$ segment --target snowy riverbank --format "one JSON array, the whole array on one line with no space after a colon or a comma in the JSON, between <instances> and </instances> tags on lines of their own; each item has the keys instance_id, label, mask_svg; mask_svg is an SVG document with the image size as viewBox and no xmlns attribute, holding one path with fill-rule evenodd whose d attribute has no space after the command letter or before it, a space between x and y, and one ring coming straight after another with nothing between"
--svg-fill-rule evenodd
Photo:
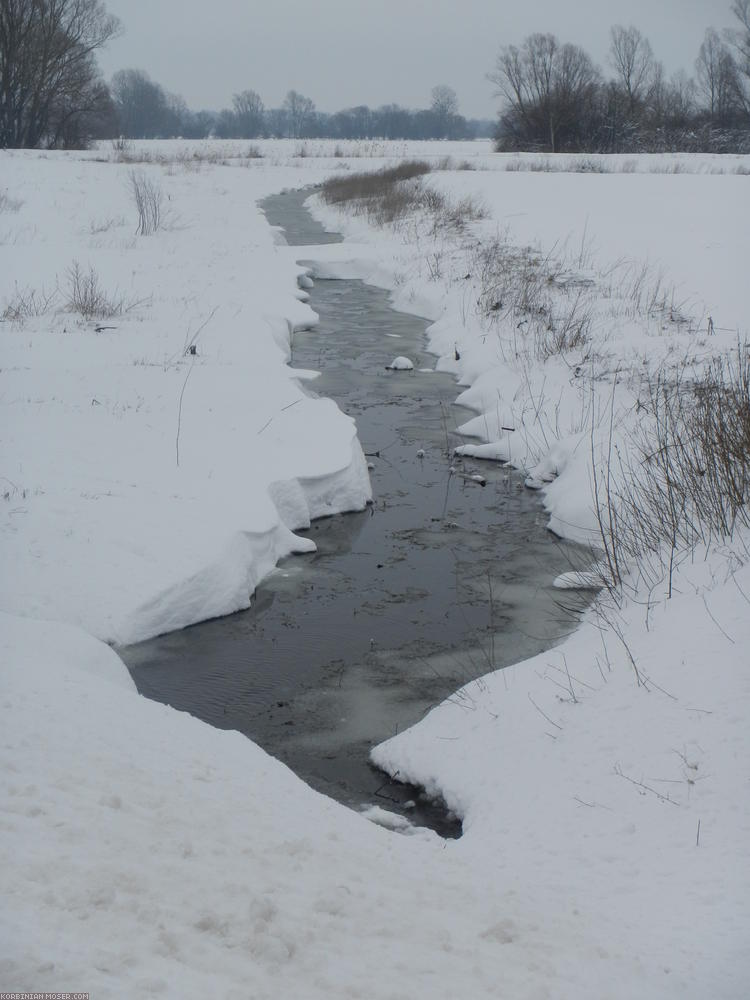
<instances>
[{"instance_id":1,"label":"snowy riverbank","mask_svg":"<svg viewBox=\"0 0 750 1000\"><path fill-rule=\"evenodd\" d=\"M291 331L316 319L295 287L298 269L286 249L278 246L255 201L292 174L199 164L172 168L4 153L3 184L19 208L1 213L3 380L3 545L5 562L15 570L2 576L0 604L7 611L79 624L98 637L124 643L247 606L254 587L284 554L310 545L290 532L322 514L363 507L369 496L368 477L353 423L328 402L308 397L287 365ZM150 235L135 235L137 216L129 187L134 170L162 191L163 228ZM86 291L112 304L88 317L71 308L76 263Z\"/></svg>"},{"instance_id":2,"label":"snowy riverbank","mask_svg":"<svg viewBox=\"0 0 750 1000\"><path fill-rule=\"evenodd\" d=\"M745 945L750 923L749 681L750 577L746 532L680 562L667 585L631 580L620 608L605 602L562 647L469 685L414 728L375 750L376 762L439 791L464 818L465 835L456 843L390 834L315 793L250 742L138 697L116 654L95 638L132 639L246 604L254 584L297 540L290 531L321 512L363 505L368 478L351 422L325 401L304 398L286 362L290 328L313 320L297 291L294 253L277 246L254 201L285 186L318 181L332 171L377 166L383 151L368 143L348 160L268 143L266 159L117 164L74 155L3 154L0 190L12 207L0 214L1 307L60 288L46 312L3 322L3 580L2 585L4 898L0 970L5 989L88 990L94 995L329 997L725 998L739 1000L750 977ZM641 373L665 364L697 366L747 332L748 298L741 270L750 229L745 176L712 174L712 158L695 158L683 176L650 175L651 166L609 176L503 171L480 144L433 144L418 155L475 157L478 170L443 170L428 181L452 197L481 197L490 212L471 233L487 241L509 226L506 243L542 258L569 242L560 284L586 288L589 338L577 356L536 358L520 349L508 315L487 326L478 312L472 251L462 237L415 223L389 234L317 205L316 211L358 243L304 252L320 273L352 273L392 288L397 305L436 319L431 341L478 415L467 429L497 458L510 459L534 476L559 532L589 538L596 531L590 471L632 432ZM644 250L680 290L671 315L637 306L625 283L603 281L619 255L638 267ZM108 320L84 320L64 308L74 261L133 308ZM163 187L170 224L163 232L136 237L127 176L142 169Z\"/></svg>"}]
</instances>

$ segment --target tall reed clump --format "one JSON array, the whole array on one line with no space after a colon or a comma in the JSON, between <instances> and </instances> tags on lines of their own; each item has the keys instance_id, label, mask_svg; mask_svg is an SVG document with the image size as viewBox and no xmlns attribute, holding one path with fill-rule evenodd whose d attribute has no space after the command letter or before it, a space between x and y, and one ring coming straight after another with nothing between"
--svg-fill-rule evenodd
<instances>
[{"instance_id":1,"label":"tall reed clump","mask_svg":"<svg viewBox=\"0 0 750 1000\"><path fill-rule=\"evenodd\" d=\"M405 160L396 165L376 171L350 173L329 178L321 187L321 198L326 203L365 217L373 225L381 226L396 223L420 209L429 215L434 230L462 228L466 223L484 217L484 210L474 199L465 198L458 202L452 202L438 191L423 184L423 178L434 169L424 160Z\"/></svg>"},{"instance_id":2,"label":"tall reed clump","mask_svg":"<svg viewBox=\"0 0 750 1000\"><path fill-rule=\"evenodd\" d=\"M610 472L595 487L603 550L611 584L621 585L625 567L636 566L643 577L656 581L667 572L670 596L674 566L683 554L731 538L737 527L750 527L750 347L746 341L730 356L716 357L699 375L690 375L685 368L670 377L662 373L647 381L638 403L639 424L626 452L617 449L609 456Z\"/></svg>"}]
</instances>

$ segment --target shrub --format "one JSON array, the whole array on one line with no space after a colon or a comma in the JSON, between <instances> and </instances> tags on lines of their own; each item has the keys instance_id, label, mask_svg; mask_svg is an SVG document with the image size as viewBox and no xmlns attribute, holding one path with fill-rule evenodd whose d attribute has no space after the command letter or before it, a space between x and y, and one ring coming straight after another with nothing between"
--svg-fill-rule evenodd
<instances>
[{"instance_id":1,"label":"shrub","mask_svg":"<svg viewBox=\"0 0 750 1000\"><path fill-rule=\"evenodd\" d=\"M17 286L13 297L8 301L0 315L0 321L22 325L26 319L44 314L53 306L58 294L57 287L50 294L32 289L19 289Z\"/></svg>"},{"instance_id":2,"label":"shrub","mask_svg":"<svg viewBox=\"0 0 750 1000\"><path fill-rule=\"evenodd\" d=\"M149 235L157 231L163 224L162 204L163 200L163 192L160 186L152 180L142 171L131 170L129 174L131 192L138 214L138 226L136 231L138 235Z\"/></svg>"},{"instance_id":3,"label":"shrub","mask_svg":"<svg viewBox=\"0 0 750 1000\"><path fill-rule=\"evenodd\" d=\"M139 301L128 301L117 293L109 294L102 287L97 273L92 266L86 273L75 260L67 271L68 285L67 307L69 311L77 313L86 319L97 318L111 318L122 315L138 305Z\"/></svg>"}]
</instances>

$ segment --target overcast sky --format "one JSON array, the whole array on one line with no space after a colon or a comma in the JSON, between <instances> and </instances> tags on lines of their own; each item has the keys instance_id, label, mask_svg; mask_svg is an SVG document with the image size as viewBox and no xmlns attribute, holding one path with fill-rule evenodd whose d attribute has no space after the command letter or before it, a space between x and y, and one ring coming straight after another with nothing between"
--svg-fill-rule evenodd
<instances>
[{"instance_id":1,"label":"overcast sky","mask_svg":"<svg viewBox=\"0 0 750 1000\"><path fill-rule=\"evenodd\" d=\"M610 28L613 24L635 25L645 34L669 74L680 67L692 74L694 61L706 27L732 26L731 0L363 0L105 0L107 9L121 19L125 32L99 56L106 78L120 68L141 68L168 90L182 95L192 109L229 107L233 92L254 88L268 107L279 106L289 88L313 99L319 110L332 111L360 104L375 106L394 102L410 107L426 107L432 86L445 83L457 91L461 112L468 117L494 117L498 105L485 74L492 69L501 45L521 42L528 33L545 30L584 47L605 72Z\"/></svg>"}]
</instances>

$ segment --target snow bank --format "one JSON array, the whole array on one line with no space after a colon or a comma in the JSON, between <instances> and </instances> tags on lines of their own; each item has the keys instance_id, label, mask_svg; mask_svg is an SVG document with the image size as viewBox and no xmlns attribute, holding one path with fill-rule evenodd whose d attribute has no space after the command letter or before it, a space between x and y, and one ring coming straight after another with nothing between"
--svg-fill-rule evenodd
<instances>
[{"instance_id":1,"label":"snow bank","mask_svg":"<svg viewBox=\"0 0 750 1000\"><path fill-rule=\"evenodd\" d=\"M410 359L403 356L398 356L387 366L390 370L399 371L412 371L414 367L413 363Z\"/></svg>"},{"instance_id":2,"label":"snow bank","mask_svg":"<svg viewBox=\"0 0 750 1000\"><path fill-rule=\"evenodd\" d=\"M377 747L372 756L378 766L439 792L464 818L464 850L486 855L501 850L508 870L526 872L530 880L549 889L549 907L591 920L616 918L618 944L639 954L663 955L665 979L686 974L685 996L740 997L750 975L750 963L744 943L750 922L747 901L750 890L750 813L744 764L750 751L750 676L746 668L750 588L750 565L735 566L727 578L723 558L684 567L674 582L679 595L671 600L643 591L621 617L610 607L611 620L595 613L562 647L468 685L416 727Z\"/></svg>"},{"instance_id":3,"label":"snow bank","mask_svg":"<svg viewBox=\"0 0 750 1000\"><path fill-rule=\"evenodd\" d=\"M21 204L17 212L0 216L0 307L4 365L2 373L3 494L0 528L5 564L15 568L1 577L0 606L11 612L76 623L102 638L122 644L246 607L257 584L284 554L311 549L312 543L291 533L317 516L363 507L370 495L369 478L353 422L328 401L311 398L287 364L291 331L318 322L296 286L300 269L288 247L279 246L254 201L284 183L288 175L197 164L199 169L99 162L71 157L4 153L3 182ZM167 225L151 236L134 236L136 218L128 187L130 169L144 171L163 192ZM69 306L74 265L115 308L113 316L82 317ZM41 298L50 299L48 308L34 316ZM15 316L26 302L32 315Z\"/></svg>"},{"instance_id":4,"label":"snow bank","mask_svg":"<svg viewBox=\"0 0 750 1000\"><path fill-rule=\"evenodd\" d=\"M530 709L517 673L495 720L475 685L463 709L442 708L428 719L421 738L408 734L400 755L416 771L434 772L429 743L442 761L442 781L452 772L462 804L473 803L462 842L394 835L310 790L287 769L237 733L220 731L135 694L113 651L75 628L3 616L0 625L5 719L1 754L4 898L0 919L0 966L9 990L87 990L104 1000L138 993L198 997L210 990L224 996L339 998L556 996L587 999L739 997L746 967L741 896L748 840L731 808L743 791L734 763L747 733L737 722L717 742L726 706L738 691L725 673L715 679L712 698L697 705L694 671L679 688L668 731L654 725L669 696L641 693L645 724L634 732L627 708L627 674L615 658L595 691L591 672L570 660L578 703L556 700L549 683L537 694L552 723ZM661 789L680 805L667 805L611 772L616 759L625 775L652 781L637 769L650 750L659 754ZM653 682L666 680L657 663L643 664ZM694 846L696 816L703 818L700 848ZM561 725L556 743L544 733ZM592 725L595 754L586 753Z\"/></svg>"},{"instance_id":5,"label":"snow bank","mask_svg":"<svg viewBox=\"0 0 750 1000\"><path fill-rule=\"evenodd\" d=\"M6 990L86 990L102 998L145 994L270 998L531 997L628 1000L739 1000L748 985L750 807L744 769L750 748L747 537L676 567L670 600L664 586L638 590L618 610L604 602L560 648L467 685L416 727L376 749L378 763L443 795L466 821L460 842L395 835L378 808L369 821L314 793L251 742L139 697L113 651L78 628L109 638L134 638L239 605L279 554L303 543L291 532L314 514L364 504L369 482L352 424L328 402L309 398L286 364L290 331L315 320L295 282L302 269L253 208L253 199L343 166L278 146L259 162L226 148L227 167L155 143L161 160L144 165L167 189L173 227L147 238L134 238L125 164L98 163L95 156L3 154L3 183L21 207L0 217L1 308L21 289L64 290L73 259L137 305L100 332L61 307L2 326L3 584L0 619L4 727L0 756L4 904L0 913L0 969ZM625 433L640 370L689 352L695 364L731 343L735 334L714 334L601 305L594 328L596 357L534 359L511 324L481 325L463 237L422 233L420 254L402 232L386 234L326 211L331 228L344 227L360 244L306 249L315 273L348 273L391 287L398 306L433 318L432 344L465 388L474 453L519 465L541 486L553 526L562 534L586 537L592 531L591 470L612 427ZM455 193L481 193L496 209L511 202L544 254L568 234L556 230L555 195L580 222L594 197L605 236L619 218L628 254L638 255L635 212L671 272L718 317L714 270L746 246L748 200L712 214L704 202L715 194L722 205L734 177L690 177L690 191L702 229L689 258L668 233L686 188L665 186L642 202L594 195L601 177L548 176L534 188L500 166L494 170L450 171L431 181ZM735 270L726 300L741 317L747 293ZM358 169L391 153L365 146L344 167ZM710 173L710 158L694 159L693 174ZM666 177L637 177L652 194ZM497 217L473 234L491 239Z\"/></svg>"},{"instance_id":6,"label":"snow bank","mask_svg":"<svg viewBox=\"0 0 750 1000\"><path fill-rule=\"evenodd\" d=\"M731 545L686 558L670 581L653 578L622 595L622 608L603 601L574 635L555 650L467 685L418 725L373 750L375 764L440 796L465 820L460 851L499 861L503 886L518 877L525 887L541 887L547 912L566 913L632 953L660 963L662 983L630 984L631 995L667 995L681 976L685 996L740 997L750 976L743 940L748 931L750 799L741 764L750 750L748 650L750 585L746 540L737 534ZM627 455L633 431L642 419L636 402L642 383L657 372L693 372L747 335L750 303L742 265L749 255L750 209L743 176L710 176L709 164L695 162L689 176L652 176L649 171L600 175L440 171L428 181L451 199L473 197L490 208L490 218L463 230L447 231L422 218L382 232L312 199L313 212L331 228L345 230L360 261L364 242L380 247L380 269L371 263L362 275L390 286L397 307L415 308L435 321L428 331L441 369L454 372L465 389L458 400L478 413L459 429L479 441L457 449L460 454L510 463L527 473L527 485L541 490L551 529L562 536L594 544L600 538L593 487L603 482L608 455ZM542 281L563 291L544 306L551 318L566 303L586 303L586 337L578 347L546 354L525 330L529 317L498 300L490 319L480 309L482 250L497 243L497 259L522 269L549 263ZM558 583L567 587L592 581L568 575ZM570 984L557 983L556 995L573 996ZM620 988L608 978L602 996Z\"/></svg>"}]
</instances>

